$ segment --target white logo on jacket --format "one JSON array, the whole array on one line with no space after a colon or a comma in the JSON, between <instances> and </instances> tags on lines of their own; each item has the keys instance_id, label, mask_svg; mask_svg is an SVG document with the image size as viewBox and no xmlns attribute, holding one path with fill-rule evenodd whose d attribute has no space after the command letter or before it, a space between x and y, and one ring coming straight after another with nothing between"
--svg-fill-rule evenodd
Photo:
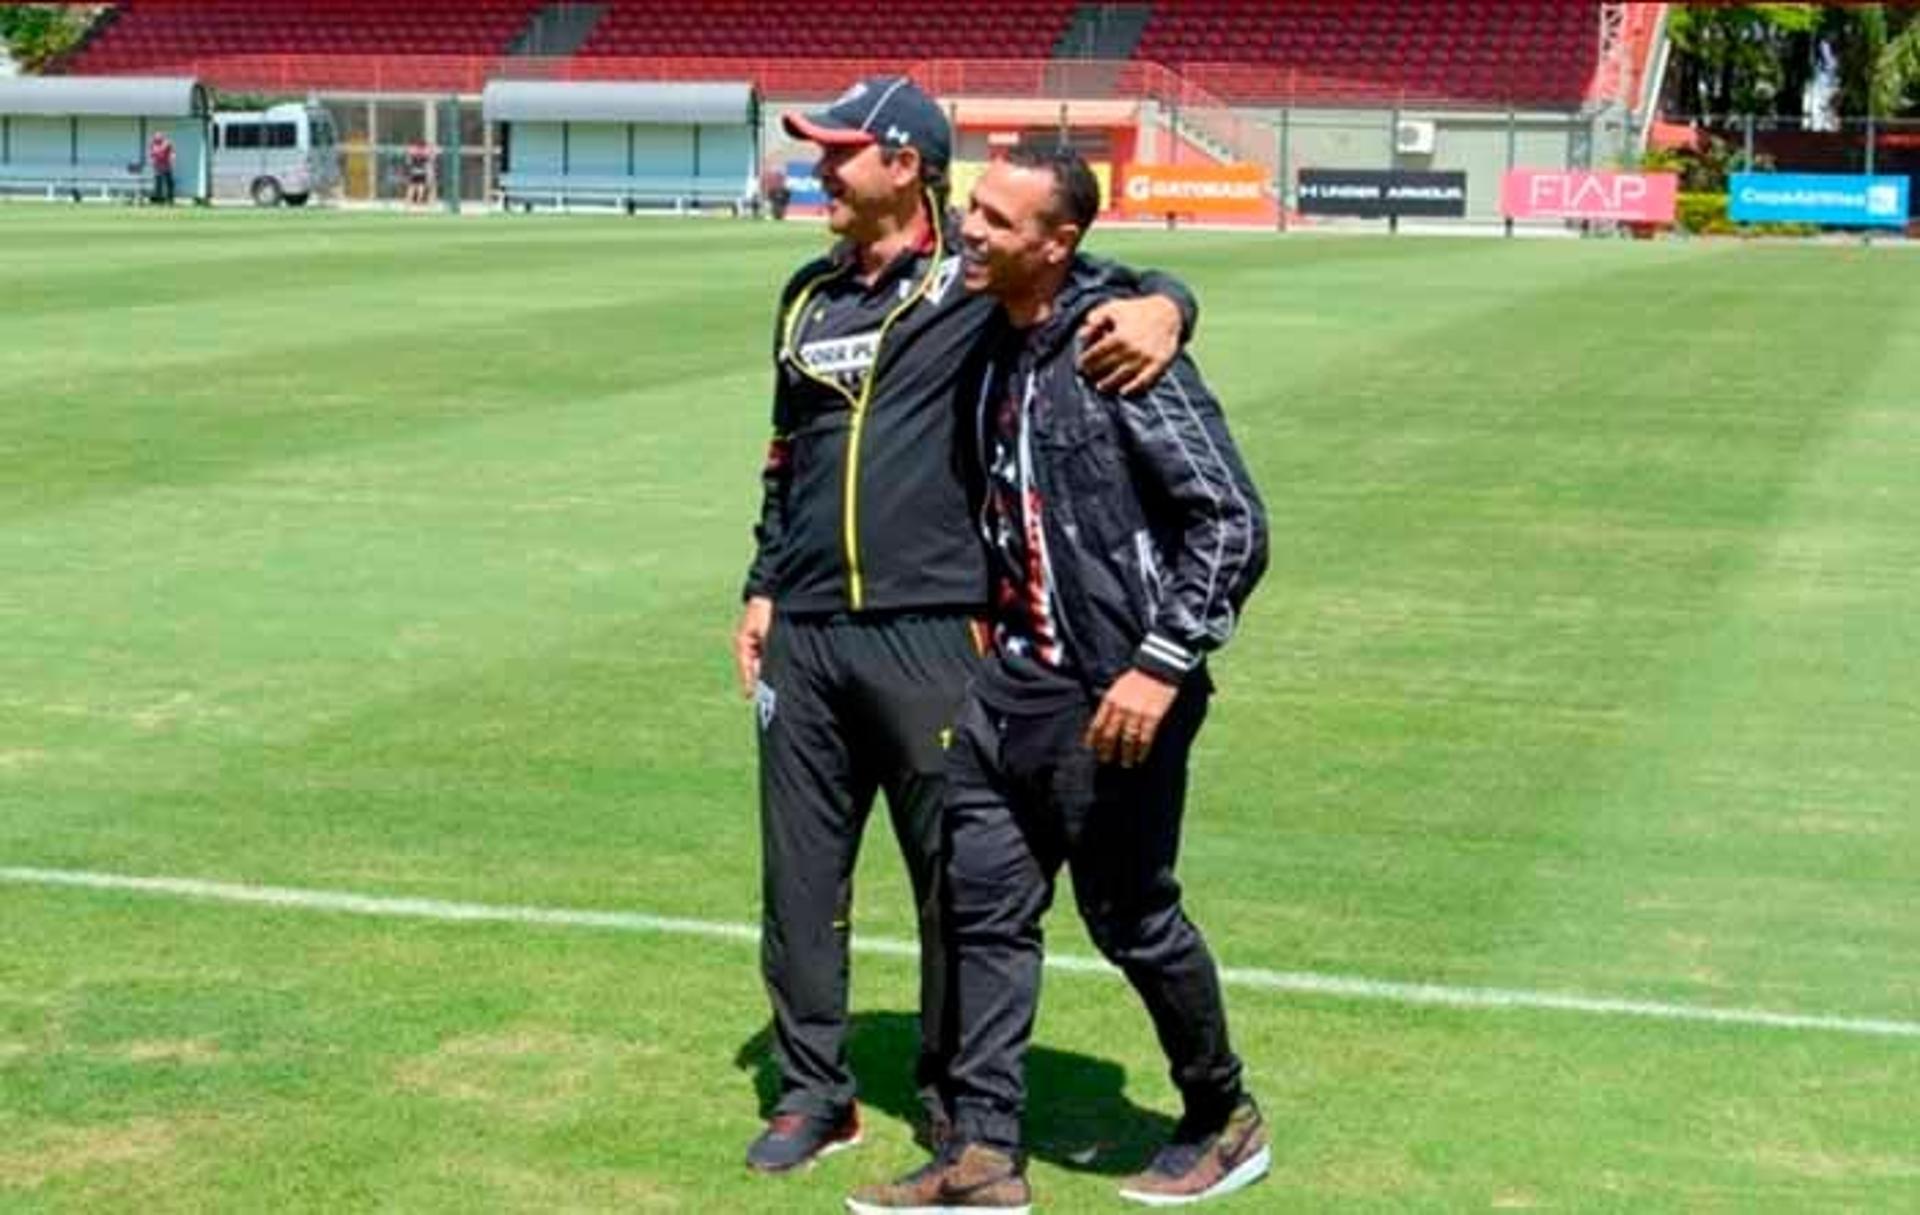
<instances>
[{"instance_id":1,"label":"white logo on jacket","mask_svg":"<svg viewBox=\"0 0 1920 1215\"><path fill-rule=\"evenodd\" d=\"M927 297L928 302L937 303L941 302L958 275L962 259L958 256L952 256L942 261L932 278Z\"/></svg>"},{"instance_id":2,"label":"white logo on jacket","mask_svg":"<svg viewBox=\"0 0 1920 1215\"><path fill-rule=\"evenodd\" d=\"M815 374L823 376L838 376L850 374L864 374L874 363L879 347L880 331L876 329L865 333L808 342L798 348L797 355L802 364Z\"/></svg>"}]
</instances>

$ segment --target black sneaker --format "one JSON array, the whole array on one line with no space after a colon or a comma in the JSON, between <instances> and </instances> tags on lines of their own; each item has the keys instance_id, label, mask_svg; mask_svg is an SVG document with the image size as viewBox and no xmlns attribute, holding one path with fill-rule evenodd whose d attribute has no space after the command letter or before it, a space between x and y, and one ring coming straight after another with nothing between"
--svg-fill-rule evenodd
<instances>
[{"instance_id":1,"label":"black sneaker","mask_svg":"<svg viewBox=\"0 0 1920 1215\"><path fill-rule=\"evenodd\" d=\"M1119 1191L1122 1198L1150 1206L1183 1205L1220 1197L1251 1185L1266 1175L1271 1165L1270 1134L1252 1097L1243 1097L1224 1126L1209 1130L1193 1126L1183 1118L1171 1141L1159 1150L1145 1171L1124 1182Z\"/></svg>"},{"instance_id":2,"label":"black sneaker","mask_svg":"<svg viewBox=\"0 0 1920 1215\"><path fill-rule=\"evenodd\" d=\"M781 1173L809 1166L818 1159L860 1144L862 1137L857 1104L851 1104L838 1119L823 1119L797 1113L778 1114L771 1119L764 1130L749 1146L745 1157L748 1167L761 1173Z\"/></svg>"}]
</instances>

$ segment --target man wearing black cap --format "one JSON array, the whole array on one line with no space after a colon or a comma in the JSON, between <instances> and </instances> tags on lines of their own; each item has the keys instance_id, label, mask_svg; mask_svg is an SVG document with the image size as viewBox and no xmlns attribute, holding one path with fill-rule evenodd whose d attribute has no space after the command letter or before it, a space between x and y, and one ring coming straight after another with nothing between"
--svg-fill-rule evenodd
<instances>
[{"instance_id":1,"label":"man wearing black cap","mask_svg":"<svg viewBox=\"0 0 1920 1215\"><path fill-rule=\"evenodd\" d=\"M782 1088L772 1119L747 1150L751 1168L782 1172L859 1141L860 1125L845 1047L852 874L864 820L876 792L884 789L918 909L921 950L920 1049L915 1075L930 1138L942 1142L950 1123L944 1092L948 1039L940 890L944 750L957 707L984 646L979 624L988 588L984 554L970 524L970 494L954 426L969 404L960 395L996 324L994 304L960 288L956 219L945 206L952 134L939 106L905 77L860 81L822 112L784 117L788 133L821 145L820 178L838 245L800 270L783 290L775 331L774 433L763 472L763 502L734 650L743 692L755 702L759 727L763 865L763 966ZM1170 365L1195 309L1178 283L1148 275L1149 297L1120 299L1090 317L1083 334L1090 373L1113 386L1145 386ZM1119 267L1102 266L1129 298L1144 285Z\"/></svg>"}]
</instances>

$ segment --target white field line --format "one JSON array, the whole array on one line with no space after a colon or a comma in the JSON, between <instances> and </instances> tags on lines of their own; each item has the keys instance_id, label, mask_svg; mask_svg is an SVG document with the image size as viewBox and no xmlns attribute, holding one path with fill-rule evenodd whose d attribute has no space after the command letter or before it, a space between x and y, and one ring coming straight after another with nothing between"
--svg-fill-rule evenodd
<instances>
[{"instance_id":1,"label":"white field line","mask_svg":"<svg viewBox=\"0 0 1920 1215\"><path fill-rule=\"evenodd\" d=\"M79 888L301 910L460 923L499 923L636 932L756 943L760 932L749 925L637 913L483 904L299 889L202 880L21 867L0 867L0 884ZM1541 1011L1882 1037L1920 1038L1920 1021L1844 1017L1490 988L1458 987L1251 968L1222 968L1221 981L1226 987L1460 1009ZM1106 961L1096 957L1052 953L1046 960L1047 969L1072 974L1119 975ZM851 948L861 954L913 958L919 951L911 941L855 935Z\"/></svg>"}]
</instances>

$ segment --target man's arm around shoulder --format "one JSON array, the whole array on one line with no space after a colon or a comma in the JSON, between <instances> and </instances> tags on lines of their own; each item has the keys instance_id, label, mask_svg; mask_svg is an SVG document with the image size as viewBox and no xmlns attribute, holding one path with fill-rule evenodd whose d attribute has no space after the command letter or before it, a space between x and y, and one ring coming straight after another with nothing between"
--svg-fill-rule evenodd
<instances>
[{"instance_id":1,"label":"man's arm around shoulder","mask_svg":"<svg viewBox=\"0 0 1920 1215\"><path fill-rule=\"evenodd\" d=\"M1100 391L1128 393L1143 391L1165 374L1198 325L1198 301L1178 278L1158 271L1136 272L1122 264L1081 255L1085 270L1101 276L1117 296L1089 311L1080 330L1082 350L1079 368Z\"/></svg>"}]
</instances>

